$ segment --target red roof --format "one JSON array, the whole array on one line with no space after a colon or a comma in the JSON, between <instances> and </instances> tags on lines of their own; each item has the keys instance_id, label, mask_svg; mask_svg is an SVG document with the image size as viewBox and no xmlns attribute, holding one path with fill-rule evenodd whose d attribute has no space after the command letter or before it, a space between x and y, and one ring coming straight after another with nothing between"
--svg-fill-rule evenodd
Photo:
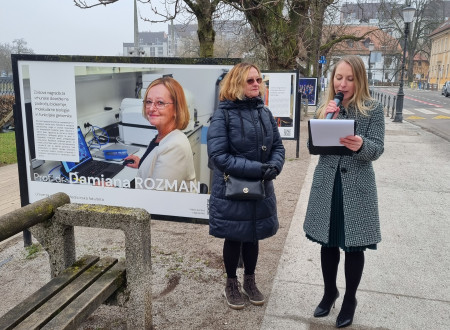
<instances>
[{"instance_id":1,"label":"red roof","mask_svg":"<svg viewBox=\"0 0 450 330\"><path fill-rule=\"evenodd\" d=\"M432 32L431 33L429 36L432 36L444 31L450 29L450 19L448 19Z\"/></svg>"}]
</instances>

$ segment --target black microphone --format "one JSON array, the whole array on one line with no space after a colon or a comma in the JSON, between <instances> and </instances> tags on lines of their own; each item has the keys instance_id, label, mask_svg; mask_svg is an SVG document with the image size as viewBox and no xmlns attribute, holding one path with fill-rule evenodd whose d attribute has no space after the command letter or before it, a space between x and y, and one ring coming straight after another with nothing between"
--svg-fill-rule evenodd
<instances>
[{"instance_id":1,"label":"black microphone","mask_svg":"<svg viewBox=\"0 0 450 330\"><path fill-rule=\"evenodd\" d=\"M335 95L334 100L337 106L339 106L342 101L344 97L344 94L341 92L339 92ZM332 119L334 113L331 112L326 115L326 119Z\"/></svg>"}]
</instances>

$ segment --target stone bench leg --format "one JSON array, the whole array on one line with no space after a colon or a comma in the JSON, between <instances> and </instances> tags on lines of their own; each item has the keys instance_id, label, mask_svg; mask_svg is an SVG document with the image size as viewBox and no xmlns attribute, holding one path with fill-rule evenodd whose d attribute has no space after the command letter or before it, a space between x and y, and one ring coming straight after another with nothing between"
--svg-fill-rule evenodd
<instances>
[{"instance_id":1,"label":"stone bench leg","mask_svg":"<svg viewBox=\"0 0 450 330\"><path fill-rule=\"evenodd\" d=\"M125 231L127 284L130 296L127 306L128 310L127 329L151 329L152 325L152 311L151 306L152 302L151 279L151 236L150 221L134 223Z\"/></svg>"},{"instance_id":2,"label":"stone bench leg","mask_svg":"<svg viewBox=\"0 0 450 330\"><path fill-rule=\"evenodd\" d=\"M74 231L74 227L54 222L53 218L48 221L36 225L30 228L32 234L48 253L49 257L51 276L53 278L57 276L65 269L70 266L75 262L76 258L75 244Z\"/></svg>"},{"instance_id":3,"label":"stone bench leg","mask_svg":"<svg viewBox=\"0 0 450 330\"><path fill-rule=\"evenodd\" d=\"M127 318L127 325L128 329L152 329L151 302L151 218L146 210L111 206L84 204L69 204L58 208L55 214L55 222L65 225L74 226L83 226L95 228L120 229L125 233L125 247L127 290L129 297L127 304L128 313Z\"/></svg>"}]
</instances>

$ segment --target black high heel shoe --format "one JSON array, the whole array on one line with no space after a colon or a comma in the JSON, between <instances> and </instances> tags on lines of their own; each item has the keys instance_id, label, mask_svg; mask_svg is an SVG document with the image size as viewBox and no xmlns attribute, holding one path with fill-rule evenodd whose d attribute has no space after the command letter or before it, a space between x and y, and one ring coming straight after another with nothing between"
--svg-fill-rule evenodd
<instances>
[{"instance_id":1,"label":"black high heel shoe","mask_svg":"<svg viewBox=\"0 0 450 330\"><path fill-rule=\"evenodd\" d=\"M339 291L337 291L336 296L331 301L327 301L326 297L324 296L322 300L316 308L314 312L314 317L322 317L326 316L330 313L331 307L335 308L335 302L339 296Z\"/></svg>"},{"instance_id":2,"label":"black high heel shoe","mask_svg":"<svg viewBox=\"0 0 450 330\"><path fill-rule=\"evenodd\" d=\"M357 300L355 298L355 302L354 305L349 304L345 304L345 302L344 302L340 312L338 315L336 322L336 327L339 328L343 328L351 325L353 321L354 316L357 304Z\"/></svg>"}]
</instances>

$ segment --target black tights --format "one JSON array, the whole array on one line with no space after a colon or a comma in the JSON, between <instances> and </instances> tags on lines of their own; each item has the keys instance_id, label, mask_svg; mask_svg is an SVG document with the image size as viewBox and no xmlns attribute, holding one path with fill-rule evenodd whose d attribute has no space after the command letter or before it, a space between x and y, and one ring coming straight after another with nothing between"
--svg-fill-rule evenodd
<instances>
[{"instance_id":1,"label":"black tights","mask_svg":"<svg viewBox=\"0 0 450 330\"><path fill-rule=\"evenodd\" d=\"M259 246L258 241L254 243L252 242L246 242L234 241L225 239L224 243L223 252L223 256L226 272L228 278L236 278L236 272L238 265L242 244L242 257L244 265L244 271L246 275L252 275L254 274L257 262L259 250Z\"/></svg>"},{"instance_id":2,"label":"black tights","mask_svg":"<svg viewBox=\"0 0 450 330\"><path fill-rule=\"evenodd\" d=\"M356 303L356 292L362 276L364 265L364 251L360 251L356 252L345 252L345 270L346 288L343 305L349 304L352 305ZM333 301L337 293L336 281L339 261L340 261L340 252L338 247L332 247L330 248L321 246L321 263L325 289L324 294L324 300Z\"/></svg>"}]
</instances>

